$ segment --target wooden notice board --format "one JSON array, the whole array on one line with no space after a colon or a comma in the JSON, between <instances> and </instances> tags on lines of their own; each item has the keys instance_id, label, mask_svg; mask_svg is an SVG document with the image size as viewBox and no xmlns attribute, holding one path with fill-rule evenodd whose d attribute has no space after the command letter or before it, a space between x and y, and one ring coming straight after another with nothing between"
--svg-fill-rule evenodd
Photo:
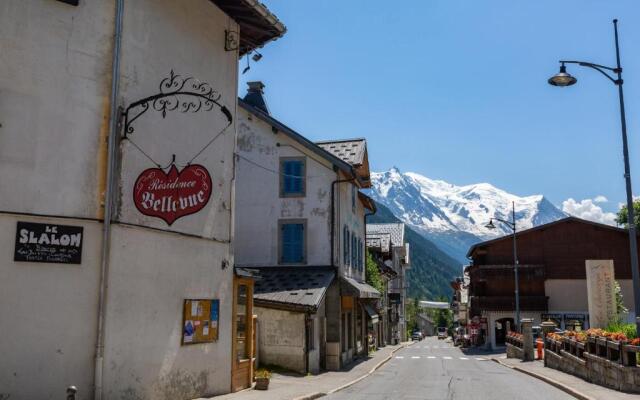
<instances>
[{"instance_id":1,"label":"wooden notice board","mask_svg":"<svg viewBox=\"0 0 640 400\"><path fill-rule=\"evenodd\" d=\"M183 310L183 328L182 345L201 343L208 343L218 341L219 323L219 299L185 299Z\"/></svg>"}]
</instances>

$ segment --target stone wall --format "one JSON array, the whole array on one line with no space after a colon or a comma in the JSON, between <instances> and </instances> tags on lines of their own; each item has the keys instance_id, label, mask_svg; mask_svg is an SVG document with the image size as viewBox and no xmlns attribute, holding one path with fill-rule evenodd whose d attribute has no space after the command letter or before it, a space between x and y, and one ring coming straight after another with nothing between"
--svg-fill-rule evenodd
<instances>
[{"instance_id":1,"label":"stone wall","mask_svg":"<svg viewBox=\"0 0 640 400\"><path fill-rule=\"evenodd\" d=\"M597 356L584 351L583 358L578 357L564 350L557 352L547 348L545 352L544 362L546 367L550 367L581 378L593 383L621 391L635 393L640 393L640 368L636 366L626 366L618 362L609 360L603 357Z\"/></svg>"},{"instance_id":2,"label":"stone wall","mask_svg":"<svg viewBox=\"0 0 640 400\"><path fill-rule=\"evenodd\" d=\"M524 356L524 352L523 349L512 344L508 343L506 343L506 352L507 358L517 358L522 360Z\"/></svg>"}]
</instances>

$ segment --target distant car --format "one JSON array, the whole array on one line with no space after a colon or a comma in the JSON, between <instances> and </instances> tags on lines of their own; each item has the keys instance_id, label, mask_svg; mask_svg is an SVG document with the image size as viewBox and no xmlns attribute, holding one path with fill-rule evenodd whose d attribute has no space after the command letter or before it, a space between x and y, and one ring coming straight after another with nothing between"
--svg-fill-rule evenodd
<instances>
[{"instance_id":1,"label":"distant car","mask_svg":"<svg viewBox=\"0 0 640 400\"><path fill-rule=\"evenodd\" d=\"M448 336L446 327L438 327L437 330L437 336L439 340L442 339L446 339Z\"/></svg>"},{"instance_id":2,"label":"distant car","mask_svg":"<svg viewBox=\"0 0 640 400\"><path fill-rule=\"evenodd\" d=\"M414 340L421 341L423 338L423 336L421 332L417 331L412 334L412 340Z\"/></svg>"}]
</instances>

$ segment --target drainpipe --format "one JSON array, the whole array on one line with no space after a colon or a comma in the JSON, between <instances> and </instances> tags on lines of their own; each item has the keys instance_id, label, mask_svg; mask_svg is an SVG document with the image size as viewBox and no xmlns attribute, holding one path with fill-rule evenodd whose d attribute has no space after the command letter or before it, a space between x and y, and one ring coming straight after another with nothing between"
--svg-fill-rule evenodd
<instances>
[{"instance_id":1,"label":"drainpipe","mask_svg":"<svg viewBox=\"0 0 640 400\"><path fill-rule=\"evenodd\" d=\"M349 182L353 182L356 180L355 175L354 171L354 178L347 179L341 180L339 179L332 182L331 187L331 236L330 240L331 256L331 266L337 269L338 267L335 263L335 227L336 223L335 206L335 189L337 184Z\"/></svg>"},{"instance_id":2,"label":"drainpipe","mask_svg":"<svg viewBox=\"0 0 640 400\"><path fill-rule=\"evenodd\" d=\"M119 109L116 105L118 96L120 65L121 41L124 0L116 0L114 43L112 59L112 80L110 100L111 113L109 123L107 179L105 191L103 231L101 249L101 261L98 306L98 319L96 345L94 377L94 400L102 400L104 353L104 342L106 299L108 280L111 226L113 203L113 195L116 149L118 130Z\"/></svg>"}]
</instances>

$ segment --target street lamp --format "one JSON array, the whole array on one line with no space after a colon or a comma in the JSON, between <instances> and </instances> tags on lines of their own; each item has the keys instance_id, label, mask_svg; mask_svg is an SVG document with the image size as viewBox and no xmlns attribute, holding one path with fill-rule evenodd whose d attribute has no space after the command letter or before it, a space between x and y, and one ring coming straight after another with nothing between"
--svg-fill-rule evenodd
<instances>
[{"instance_id":1,"label":"street lamp","mask_svg":"<svg viewBox=\"0 0 640 400\"><path fill-rule=\"evenodd\" d=\"M603 75L618 87L620 114L622 135L626 188L626 194L628 217L628 230L629 234L631 265L634 291L634 304L636 319L636 326L637 332L640 332L640 275L638 259L636 231L634 213L627 136L625 109L624 104L622 70L620 59L620 55L618 37L617 19L613 19L614 26L616 57L616 67L609 67L592 63L580 61L569 61L563 60L559 61L561 65L560 72L549 79L548 83L555 86L569 86L576 83L578 80L566 72L565 64L576 64L594 69ZM616 75L612 76L605 71L610 71Z\"/></svg>"},{"instance_id":2,"label":"street lamp","mask_svg":"<svg viewBox=\"0 0 640 400\"><path fill-rule=\"evenodd\" d=\"M503 223L510 227L513 233L513 256L514 264L515 286L515 305L516 319L515 323L516 327L516 331L520 332L520 314L519 289L518 266L517 252L516 241L516 229L515 206L515 202L512 202L512 221L505 220L495 217L491 218L488 224L485 225L486 228L491 229L496 229L495 225L493 224L493 220L495 220Z\"/></svg>"}]
</instances>

